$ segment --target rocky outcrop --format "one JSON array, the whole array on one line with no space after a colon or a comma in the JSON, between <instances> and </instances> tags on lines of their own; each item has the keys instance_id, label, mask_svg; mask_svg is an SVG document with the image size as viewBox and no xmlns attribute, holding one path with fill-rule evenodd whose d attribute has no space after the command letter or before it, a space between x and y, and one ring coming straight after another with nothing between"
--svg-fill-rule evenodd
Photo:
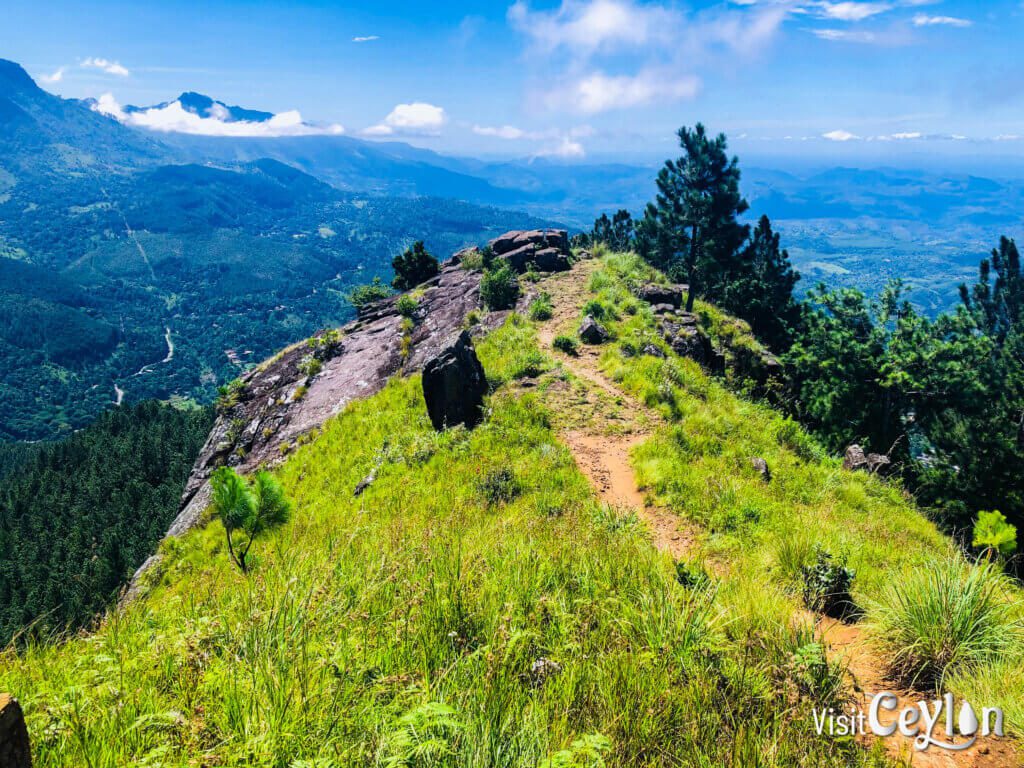
<instances>
[{"instance_id":1,"label":"rocky outcrop","mask_svg":"<svg viewBox=\"0 0 1024 768\"><path fill-rule=\"evenodd\" d=\"M698 318L693 313L681 313L677 315L667 316L663 319L660 327L664 339L677 354L692 359L699 364L708 367L715 367L711 364L716 360L715 351L710 339L704 331L699 327Z\"/></svg>"},{"instance_id":2,"label":"rocky outcrop","mask_svg":"<svg viewBox=\"0 0 1024 768\"><path fill-rule=\"evenodd\" d=\"M429 416L434 427L438 431L461 424L469 428L476 427L482 416L483 400L487 390L487 382L484 370L477 356L468 332L464 331L438 355L428 362L423 370L422 383L424 398Z\"/></svg>"},{"instance_id":3,"label":"rocky outcrop","mask_svg":"<svg viewBox=\"0 0 1024 768\"><path fill-rule=\"evenodd\" d=\"M679 285L664 286L652 284L648 284L639 288L636 293L638 298L652 305L668 305L672 308L677 309L682 306L683 294L689 286Z\"/></svg>"},{"instance_id":4,"label":"rocky outcrop","mask_svg":"<svg viewBox=\"0 0 1024 768\"><path fill-rule=\"evenodd\" d=\"M549 229L541 230L512 231L492 240L489 244L495 256L505 261L517 272L524 272L532 266L540 272L552 272L565 271L571 268L570 253L567 232L563 230Z\"/></svg>"},{"instance_id":5,"label":"rocky outcrop","mask_svg":"<svg viewBox=\"0 0 1024 768\"><path fill-rule=\"evenodd\" d=\"M0 694L0 768L31 768L31 762L29 738L22 710L17 700L7 694Z\"/></svg>"},{"instance_id":6,"label":"rocky outcrop","mask_svg":"<svg viewBox=\"0 0 1024 768\"><path fill-rule=\"evenodd\" d=\"M750 461L753 468L761 477L766 482L770 482L772 477L770 469L765 459L758 457L753 457Z\"/></svg>"},{"instance_id":7,"label":"rocky outcrop","mask_svg":"<svg viewBox=\"0 0 1024 768\"><path fill-rule=\"evenodd\" d=\"M595 345L604 343L609 339L609 335L606 329L591 316L587 315L584 319L578 331L578 335L585 343Z\"/></svg>"},{"instance_id":8,"label":"rocky outcrop","mask_svg":"<svg viewBox=\"0 0 1024 768\"><path fill-rule=\"evenodd\" d=\"M376 394L396 372L408 374L422 370L427 362L437 358L461 329L467 315L480 306L480 272L463 269L454 259L444 263L439 274L418 288L422 292L412 330L405 330L394 296L364 308L358 319L321 341L297 343L242 376L218 410L218 418L192 470L183 495L180 510L166 535L178 537L197 525L210 500L208 478L217 467L225 464L245 473L280 462L300 438L320 427L354 400ZM159 556L153 555L137 571L122 601L130 601L139 592L141 575L158 563ZM507 312L489 312L473 331L484 332L502 324Z\"/></svg>"},{"instance_id":9,"label":"rocky outcrop","mask_svg":"<svg viewBox=\"0 0 1024 768\"><path fill-rule=\"evenodd\" d=\"M874 474L886 474L891 466L891 459L886 455L874 453L866 453L860 445L852 444L846 450L844 456L843 467L848 470L855 471L864 471Z\"/></svg>"}]
</instances>

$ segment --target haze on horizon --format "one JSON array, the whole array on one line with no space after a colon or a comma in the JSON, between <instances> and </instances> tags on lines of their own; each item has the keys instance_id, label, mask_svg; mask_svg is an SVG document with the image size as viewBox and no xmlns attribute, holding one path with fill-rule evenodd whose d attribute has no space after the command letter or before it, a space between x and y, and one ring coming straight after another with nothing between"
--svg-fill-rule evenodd
<instances>
[{"instance_id":1,"label":"haze on horizon","mask_svg":"<svg viewBox=\"0 0 1024 768\"><path fill-rule=\"evenodd\" d=\"M963 0L743 0L689 3L594 0L482 2L347 4L273 1L253 4L232 0L104 3L103 12L79 0L59 0L45 6L23 0L7 0L0 40L2 55L22 63L44 88L66 97L98 99L104 111L149 129L246 136L247 125L230 125L214 112L198 120L173 107L179 93L195 90L231 105L277 113L271 124L252 125L253 135L341 134L382 141L399 140L445 153L494 157L654 160L674 151L676 127L699 121L730 136L732 149L744 157L785 159L791 164L860 162L1024 166L1024 64L997 54L1013 50L1024 26L1024 5L1018 0L967 2ZM126 117L125 106L163 107Z\"/></svg>"}]
</instances>

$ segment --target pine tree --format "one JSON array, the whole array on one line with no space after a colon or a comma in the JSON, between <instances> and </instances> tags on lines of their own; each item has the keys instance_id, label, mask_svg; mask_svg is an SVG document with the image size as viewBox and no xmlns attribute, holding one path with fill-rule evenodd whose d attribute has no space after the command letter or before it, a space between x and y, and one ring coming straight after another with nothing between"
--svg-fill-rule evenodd
<instances>
[{"instance_id":1,"label":"pine tree","mask_svg":"<svg viewBox=\"0 0 1024 768\"><path fill-rule=\"evenodd\" d=\"M427 251L423 241L416 241L411 248L394 257L392 264L395 274L392 284L394 288L400 291L405 291L414 288L439 273L439 261Z\"/></svg>"},{"instance_id":2,"label":"pine tree","mask_svg":"<svg viewBox=\"0 0 1024 768\"><path fill-rule=\"evenodd\" d=\"M678 135L684 154L678 160L668 160L657 176L658 191L652 214L658 229L668 230L656 240L668 247L685 249L665 256L671 261L680 260L689 288L686 310L692 312L695 296L719 299L727 277L733 270L738 250L747 236L748 228L736 218L749 208L739 191L740 173L737 160L726 155L727 141L724 133L710 139L699 122L694 129L679 128Z\"/></svg>"},{"instance_id":3,"label":"pine tree","mask_svg":"<svg viewBox=\"0 0 1024 768\"><path fill-rule=\"evenodd\" d=\"M746 246L739 253L734 272L726 277L720 302L722 307L748 321L756 335L773 349L783 351L788 347L791 329L798 319L799 311L793 296L793 289L800 276L793 270L787 251L780 248L780 235L773 231L768 216L762 216Z\"/></svg>"}]
</instances>

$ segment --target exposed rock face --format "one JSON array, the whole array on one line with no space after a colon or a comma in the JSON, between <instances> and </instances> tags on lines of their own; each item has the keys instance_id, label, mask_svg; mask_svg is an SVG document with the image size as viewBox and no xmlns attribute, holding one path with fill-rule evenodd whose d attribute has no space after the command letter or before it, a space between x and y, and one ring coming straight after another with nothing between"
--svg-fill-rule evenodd
<instances>
[{"instance_id":1,"label":"exposed rock face","mask_svg":"<svg viewBox=\"0 0 1024 768\"><path fill-rule=\"evenodd\" d=\"M571 268L568 238L566 230L541 230L514 231L506 233L490 242L490 246L496 256L508 262L511 268L518 272L525 272L531 264L539 271L548 272L565 271Z\"/></svg>"},{"instance_id":2,"label":"exposed rock face","mask_svg":"<svg viewBox=\"0 0 1024 768\"><path fill-rule=\"evenodd\" d=\"M661 305L666 304L676 309L680 308L682 304L683 291L687 290L687 286L676 285L668 286L664 286L648 284L641 287L637 292L638 298L652 305Z\"/></svg>"},{"instance_id":3,"label":"exposed rock face","mask_svg":"<svg viewBox=\"0 0 1024 768\"><path fill-rule=\"evenodd\" d=\"M31 762L29 738L23 714L20 706L14 698L7 694L0 694L0 768L31 768Z\"/></svg>"},{"instance_id":4,"label":"exposed rock face","mask_svg":"<svg viewBox=\"0 0 1024 768\"><path fill-rule=\"evenodd\" d=\"M462 331L452 344L446 347L439 355L428 362L423 370L422 383L427 410L434 428L439 431L459 424L471 428L477 425L482 417L483 399L487 391L487 383L484 370L477 356L468 332Z\"/></svg>"},{"instance_id":5,"label":"exposed rock face","mask_svg":"<svg viewBox=\"0 0 1024 768\"><path fill-rule=\"evenodd\" d=\"M661 330L664 338L676 354L690 358L701 365L713 367L713 363L715 358L714 349L710 339L699 327L697 317L689 312L664 318L661 324Z\"/></svg>"},{"instance_id":6,"label":"exposed rock face","mask_svg":"<svg viewBox=\"0 0 1024 768\"><path fill-rule=\"evenodd\" d=\"M875 453L865 453L861 445L853 444L846 449L843 464L844 469L855 471L866 471L873 474L875 473L886 474L892 462L888 456Z\"/></svg>"},{"instance_id":7,"label":"exposed rock face","mask_svg":"<svg viewBox=\"0 0 1024 768\"><path fill-rule=\"evenodd\" d=\"M579 329L578 334L583 341L588 344L601 344L608 340L609 336L608 331L591 316L587 315L584 319Z\"/></svg>"},{"instance_id":8,"label":"exposed rock face","mask_svg":"<svg viewBox=\"0 0 1024 768\"><path fill-rule=\"evenodd\" d=\"M751 464L754 469L762 478L766 482L771 482L771 474L770 469L765 459L759 457L751 458Z\"/></svg>"},{"instance_id":9,"label":"exposed rock face","mask_svg":"<svg viewBox=\"0 0 1024 768\"><path fill-rule=\"evenodd\" d=\"M281 461L298 438L320 427L354 400L376 394L396 372L413 373L438 356L460 330L466 315L480 305L479 287L480 273L463 269L455 260L444 262L439 274L423 285L416 324L403 345L402 318L396 308L397 296L364 308L358 319L340 330L340 342L323 351L320 371L314 376L305 375L303 362L311 353L305 341L284 350L274 358L243 374L234 405L222 410L192 470L182 498L180 511L166 535L178 537L197 525L210 500L208 477L223 463L246 473ZM138 569L123 600L128 602L138 593L140 575L159 561L155 554ZM501 324L508 313L492 311L478 327L482 333Z\"/></svg>"}]
</instances>

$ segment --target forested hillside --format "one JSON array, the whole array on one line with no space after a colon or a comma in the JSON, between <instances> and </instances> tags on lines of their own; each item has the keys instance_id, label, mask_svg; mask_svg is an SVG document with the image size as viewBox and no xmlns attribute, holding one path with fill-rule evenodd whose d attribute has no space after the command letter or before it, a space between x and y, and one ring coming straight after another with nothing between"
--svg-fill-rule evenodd
<instances>
[{"instance_id":1,"label":"forested hillside","mask_svg":"<svg viewBox=\"0 0 1024 768\"><path fill-rule=\"evenodd\" d=\"M58 444L0 452L0 617L0 646L17 636L46 637L90 623L149 554L176 513L184 481L211 425L211 409L182 410L150 402L107 412L86 429Z\"/></svg>"}]
</instances>

